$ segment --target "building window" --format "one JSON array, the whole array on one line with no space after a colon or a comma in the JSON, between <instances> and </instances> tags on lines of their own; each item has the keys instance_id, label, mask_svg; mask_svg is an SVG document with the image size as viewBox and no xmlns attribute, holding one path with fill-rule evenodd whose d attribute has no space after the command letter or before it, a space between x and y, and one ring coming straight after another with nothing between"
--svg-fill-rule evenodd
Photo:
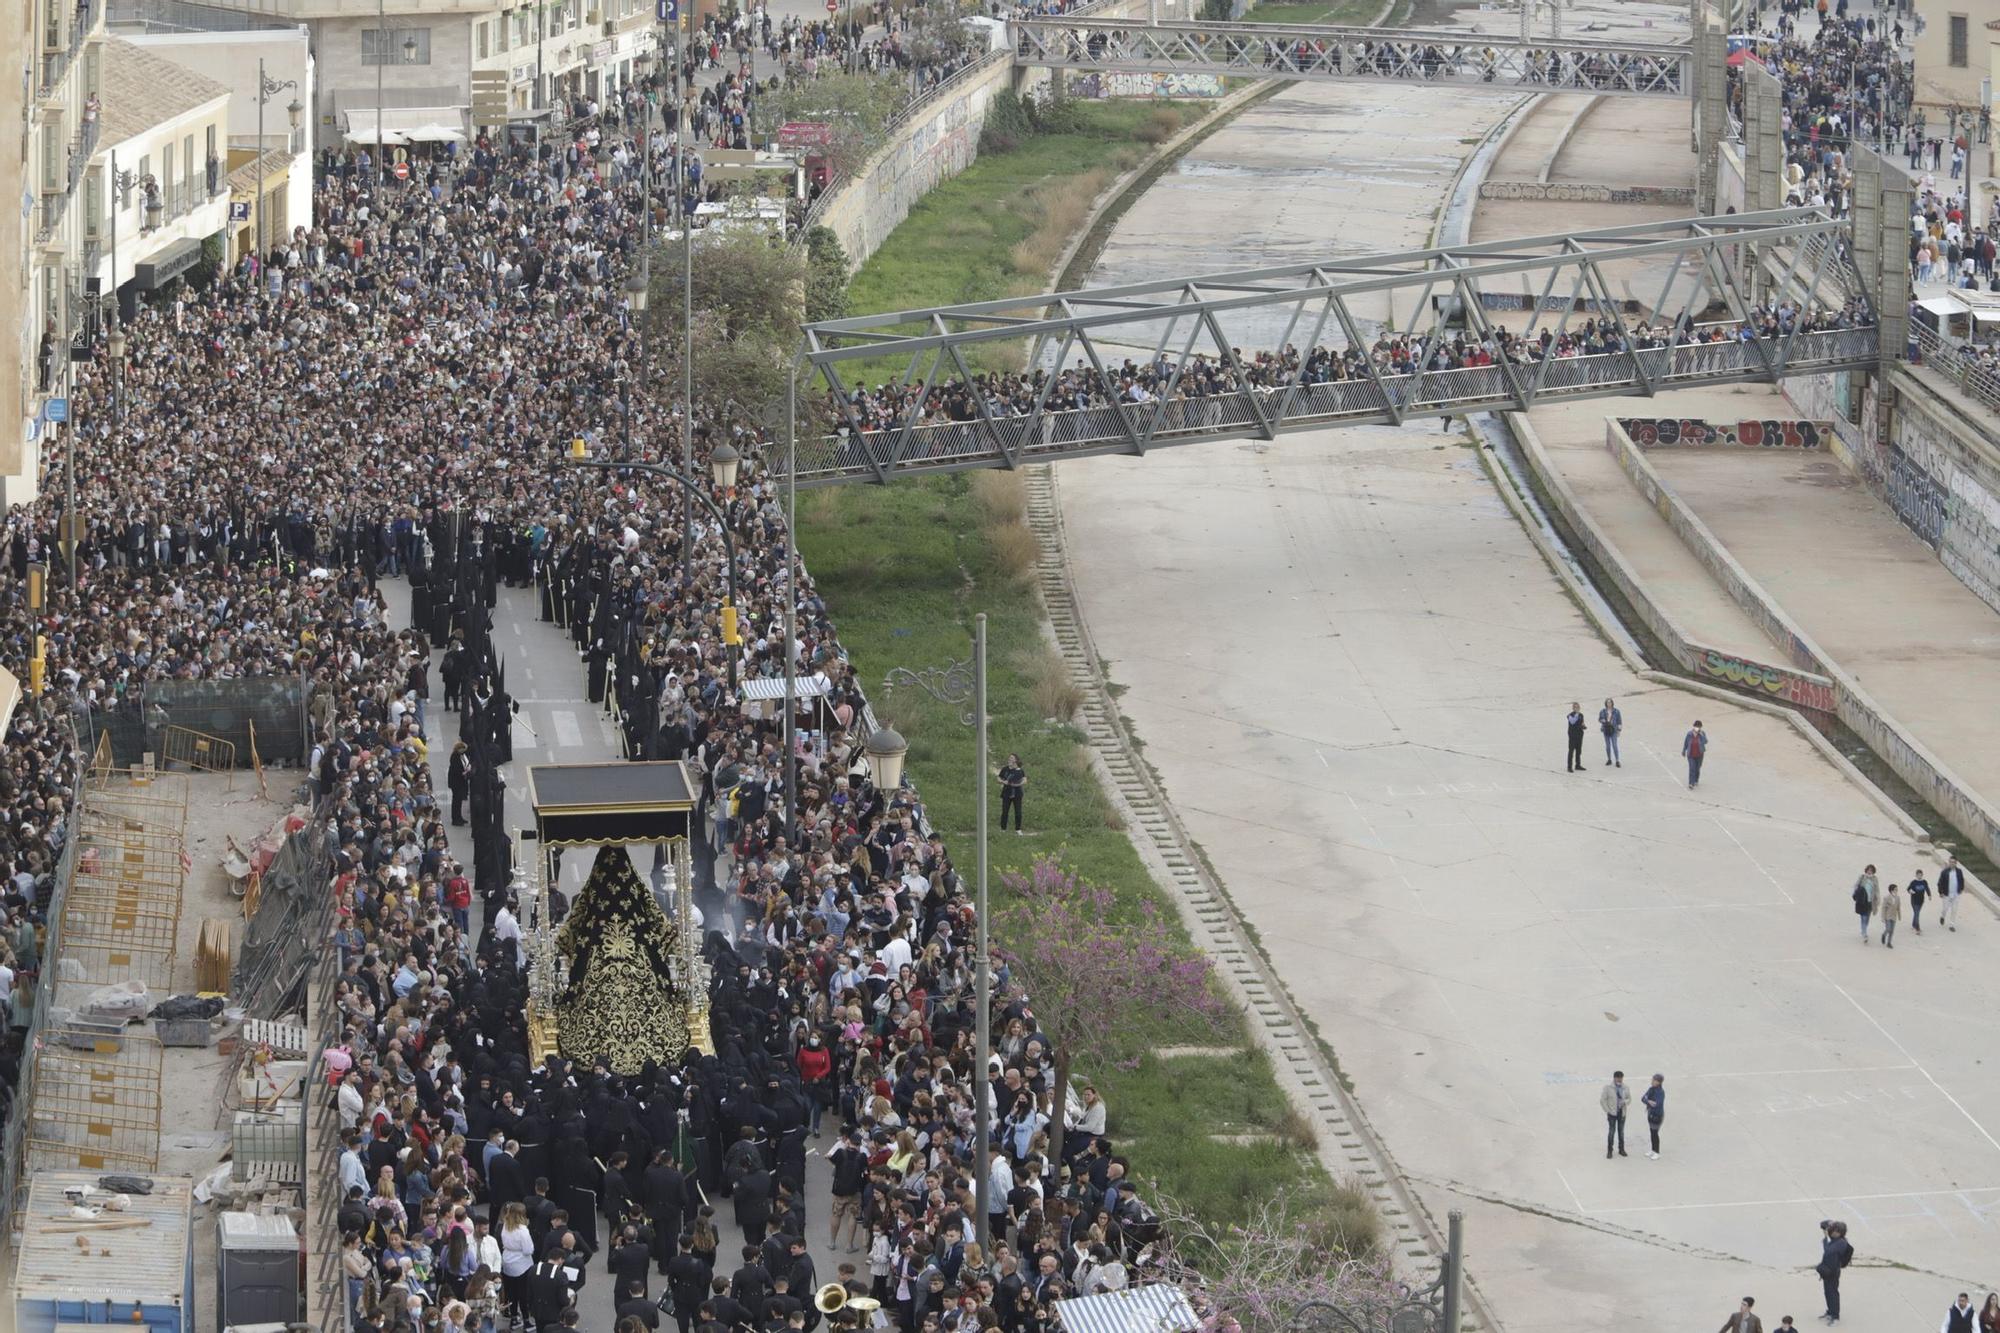
<instances>
[{"instance_id":1,"label":"building window","mask_svg":"<svg viewBox=\"0 0 2000 1333\"><path fill-rule=\"evenodd\" d=\"M179 212L177 181L175 175L175 148L170 142L162 147L162 166L160 178L163 205L166 217L171 218L178 216Z\"/></svg>"},{"instance_id":2,"label":"building window","mask_svg":"<svg viewBox=\"0 0 2000 1333\"><path fill-rule=\"evenodd\" d=\"M212 196L218 192L219 185L220 161L217 150L218 146L218 127L210 124L206 129L206 152L204 162L204 169L207 176L206 185L208 194Z\"/></svg>"},{"instance_id":3,"label":"building window","mask_svg":"<svg viewBox=\"0 0 2000 1333\"><path fill-rule=\"evenodd\" d=\"M101 171L93 171L86 177L84 199L85 203L84 228L86 237L96 238L102 230L102 215L104 211L104 178Z\"/></svg>"},{"instance_id":4,"label":"building window","mask_svg":"<svg viewBox=\"0 0 2000 1333\"><path fill-rule=\"evenodd\" d=\"M202 194L196 183L199 167L195 154L195 142L193 134L185 135L182 146L183 152L183 179L181 185L184 209L192 209Z\"/></svg>"},{"instance_id":5,"label":"building window","mask_svg":"<svg viewBox=\"0 0 2000 1333\"><path fill-rule=\"evenodd\" d=\"M1967 68L1969 64L1969 21L1966 15L1954 14L1949 17L1949 43L1948 64L1954 68Z\"/></svg>"},{"instance_id":6,"label":"building window","mask_svg":"<svg viewBox=\"0 0 2000 1333\"><path fill-rule=\"evenodd\" d=\"M362 29L362 64L366 67L403 64L423 66L431 64L431 30L427 28Z\"/></svg>"},{"instance_id":7,"label":"building window","mask_svg":"<svg viewBox=\"0 0 2000 1333\"><path fill-rule=\"evenodd\" d=\"M476 25L475 58L484 60L489 54L489 23L482 21Z\"/></svg>"},{"instance_id":8,"label":"building window","mask_svg":"<svg viewBox=\"0 0 2000 1333\"><path fill-rule=\"evenodd\" d=\"M42 126L42 162L41 187L44 192L52 192L62 189L64 185L62 174L66 162L60 124L51 120Z\"/></svg>"}]
</instances>

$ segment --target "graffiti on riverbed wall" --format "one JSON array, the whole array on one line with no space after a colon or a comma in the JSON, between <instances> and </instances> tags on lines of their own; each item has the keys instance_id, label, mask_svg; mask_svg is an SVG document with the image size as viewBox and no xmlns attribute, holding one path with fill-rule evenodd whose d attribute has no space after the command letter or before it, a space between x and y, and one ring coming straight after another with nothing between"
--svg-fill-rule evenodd
<instances>
[{"instance_id":1,"label":"graffiti on riverbed wall","mask_svg":"<svg viewBox=\"0 0 2000 1333\"><path fill-rule=\"evenodd\" d=\"M1798 706L1829 713L1835 712L1836 702L1831 682L1824 678L1734 657L1712 648L1696 652L1694 664L1698 674L1745 689L1785 699Z\"/></svg>"},{"instance_id":2,"label":"graffiti on riverbed wall","mask_svg":"<svg viewBox=\"0 0 2000 1333\"><path fill-rule=\"evenodd\" d=\"M1071 77L1070 88L1079 96L1092 99L1113 97L1189 99L1220 98L1224 93L1224 82L1220 75L1167 71L1143 72L1112 71Z\"/></svg>"},{"instance_id":3,"label":"graffiti on riverbed wall","mask_svg":"<svg viewBox=\"0 0 2000 1333\"><path fill-rule=\"evenodd\" d=\"M1800 420L1746 420L1734 422L1712 422L1690 419L1641 419L1618 419L1619 426L1641 447L1676 447L1731 446L1774 448L1819 449L1830 429L1829 423Z\"/></svg>"}]
</instances>

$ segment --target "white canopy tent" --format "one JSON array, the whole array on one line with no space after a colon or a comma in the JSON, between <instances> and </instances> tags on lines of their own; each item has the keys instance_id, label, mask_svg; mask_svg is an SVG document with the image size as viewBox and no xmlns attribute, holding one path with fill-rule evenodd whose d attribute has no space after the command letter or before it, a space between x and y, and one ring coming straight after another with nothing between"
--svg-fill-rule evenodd
<instances>
[{"instance_id":1,"label":"white canopy tent","mask_svg":"<svg viewBox=\"0 0 2000 1333\"><path fill-rule=\"evenodd\" d=\"M351 109L344 113L343 137L348 146L371 148L379 141L385 146L404 146L424 143L465 142L463 109L454 107L377 108Z\"/></svg>"}]
</instances>

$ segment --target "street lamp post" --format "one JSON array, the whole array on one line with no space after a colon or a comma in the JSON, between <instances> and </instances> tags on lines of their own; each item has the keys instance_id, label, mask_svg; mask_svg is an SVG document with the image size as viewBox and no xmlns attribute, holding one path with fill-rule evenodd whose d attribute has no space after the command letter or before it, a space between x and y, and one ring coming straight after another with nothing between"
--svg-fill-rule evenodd
<instances>
[{"instance_id":1,"label":"street lamp post","mask_svg":"<svg viewBox=\"0 0 2000 1333\"><path fill-rule=\"evenodd\" d=\"M257 120L257 191L255 232L258 258L260 265L266 252L264 140L264 106L274 95L288 89L296 92L298 85L295 80L274 81L265 74L265 62L261 57L258 63ZM287 108L292 133L298 129L303 108L295 97Z\"/></svg>"},{"instance_id":2,"label":"street lamp post","mask_svg":"<svg viewBox=\"0 0 2000 1333\"><path fill-rule=\"evenodd\" d=\"M688 476L663 464L590 459L580 438L572 443L569 462L576 466L601 470L620 470L645 473L669 478L703 506L717 522L725 548L727 591L722 610L723 637L726 650L728 683L733 698L738 687L738 667L734 649L742 642L737 627L737 581L733 540L725 513L704 488ZM733 489L741 458L731 446L724 444L711 454L711 472L715 485L726 492Z\"/></svg>"},{"instance_id":3,"label":"street lamp post","mask_svg":"<svg viewBox=\"0 0 2000 1333\"><path fill-rule=\"evenodd\" d=\"M123 358L126 346L120 314L118 263L118 215L131 191L140 182L137 173L119 170L114 149L109 158L111 275L110 284L111 314L107 348L112 364L112 415L114 423L123 422ZM147 221L154 222L157 218L157 205L149 203Z\"/></svg>"},{"instance_id":4,"label":"street lamp post","mask_svg":"<svg viewBox=\"0 0 2000 1333\"><path fill-rule=\"evenodd\" d=\"M974 704L960 720L976 730L975 784L976 798L975 1048L974 1097L976 1110L975 1187L977 1202L976 1234L982 1253L989 1253L991 1119L989 1093L991 980L988 937L988 731L986 662L987 618L982 611L974 620L974 652L970 661L919 670L896 668L887 673L884 683L885 696L899 686L913 685L947 705ZM865 747L874 767L877 785L893 791L899 784L907 742L886 726L873 734ZM1050 1108L1060 1139L1062 1107Z\"/></svg>"}]
</instances>

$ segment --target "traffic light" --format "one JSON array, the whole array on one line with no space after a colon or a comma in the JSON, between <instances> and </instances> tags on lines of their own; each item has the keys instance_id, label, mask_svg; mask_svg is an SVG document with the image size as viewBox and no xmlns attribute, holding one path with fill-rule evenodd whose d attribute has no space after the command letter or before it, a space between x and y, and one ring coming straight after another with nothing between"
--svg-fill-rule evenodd
<instances>
[{"instance_id":1,"label":"traffic light","mask_svg":"<svg viewBox=\"0 0 2000 1333\"><path fill-rule=\"evenodd\" d=\"M45 564L37 562L28 565L26 591L28 609L32 612L39 612L44 609L45 587L47 568Z\"/></svg>"},{"instance_id":2,"label":"traffic light","mask_svg":"<svg viewBox=\"0 0 2000 1333\"><path fill-rule=\"evenodd\" d=\"M732 647L740 646L742 641L739 630L737 609L732 604L725 602L722 608L722 631L725 644Z\"/></svg>"}]
</instances>

